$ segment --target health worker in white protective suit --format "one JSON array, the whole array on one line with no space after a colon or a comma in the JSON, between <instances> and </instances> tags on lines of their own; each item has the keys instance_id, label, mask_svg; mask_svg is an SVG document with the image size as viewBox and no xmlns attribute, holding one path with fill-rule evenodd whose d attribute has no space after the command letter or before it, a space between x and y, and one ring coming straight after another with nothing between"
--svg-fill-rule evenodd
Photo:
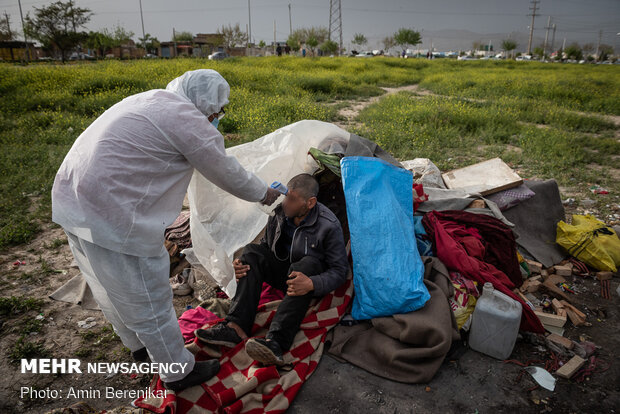
<instances>
[{"instance_id":1,"label":"health worker in white protective suit","mask_svg":"<svg viewBox=\"0 0 620 414\"><path fill-rule=\"evenodd\" d=\"M69 245L81 271L103 313L136 360L167 364L187 364L182 372L159 374L165 386L175 391L202 383L216 374L220 368L217 360L195 362L194 357L185 347L172 302L173 295L169 282L169 255L164 246L164 230L178 217L194 169L222 189L244 200L271 205L280 194L254 174L245 170L235 158L226 154L223 136L216 130L229 98L230 87L223 77L214 70L202 69L188 72L170 82L165 90L157 89L127 97L104 112L78 137L63 162L56 176L52 191L52 220L63 227L68 237Z\"/></svg>"}]
</instances>

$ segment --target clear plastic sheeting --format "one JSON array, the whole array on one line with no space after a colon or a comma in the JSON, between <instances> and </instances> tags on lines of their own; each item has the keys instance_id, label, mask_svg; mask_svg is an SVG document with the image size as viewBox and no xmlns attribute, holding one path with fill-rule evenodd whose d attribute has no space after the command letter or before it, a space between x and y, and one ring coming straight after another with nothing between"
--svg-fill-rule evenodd
<instances>
[{"instance_id":1,"label":"clear plastic sheeting","mask_svg":"<svg viewBox=\"0 0 620 414\"><path fill-rule=\"evenodd\" d=\"M239 199L219 188L195 171L192 177L188 190L188 195L190 210L190 226L194 253L199 261L230 298L236 293L236 284L232 262L234 253L257 237L267 223L268 215L259 207L259 203L252 203ZM318 169L316 162L307 154L310 148L315 147L327 152L341 151L347 144L350 136L348 132L330 123L311 120L305 120L281 128L256 140L227 149L227 154L235 156L241 165L267 182L279 181L286 184L293 176L302 173L312 173Z\"/></svg>"}]
</instances>

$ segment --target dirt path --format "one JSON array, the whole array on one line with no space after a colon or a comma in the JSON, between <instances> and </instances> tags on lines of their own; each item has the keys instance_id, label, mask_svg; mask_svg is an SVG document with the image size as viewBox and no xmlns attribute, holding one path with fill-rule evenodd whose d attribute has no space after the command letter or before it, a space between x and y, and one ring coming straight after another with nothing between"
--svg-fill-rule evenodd
<instances>
[{"instance_id":1,"label":"dirt path","mask_svg":"<svg viewBox=\"0 0 620 414\"><path fill-rule=\"evenodd\" d=\"M355 119L363 109L390 95L403 91L413 92L419 95L434 95L430 91L419 88L419 85L415 84L413 85L409 85L391 88L387 87L381 87L385 92L384 94L363 100L343 101L338 101L334 104L348 103L350 104L338 110L338 116L345 119L333 123L344 129L360 125L355 120Z\"/></svg>"}]
</instances>

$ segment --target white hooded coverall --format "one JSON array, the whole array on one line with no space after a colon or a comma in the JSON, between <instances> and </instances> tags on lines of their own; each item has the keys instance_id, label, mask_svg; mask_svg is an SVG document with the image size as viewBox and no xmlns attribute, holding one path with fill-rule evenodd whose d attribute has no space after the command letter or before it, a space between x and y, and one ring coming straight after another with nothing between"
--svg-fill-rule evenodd
<instances>
[{"instance_id":1,"label":"white hooded coverall","mask_svg":"<svg viewBox=\"0 0 620 414\"><path fill-rule=\"evenodd\" d=\"M152 361L158 363L188 363L184 373L161 375L162 380L168 382L180 380L190 372L194 364L194 357L185 347L172 303L172 292L169 283L169 257L164 245L164 231L178 216L194 169L225 191L250 202L262 201L267 191L267 183L242 167L235 158L226 154L223 137L206 118L228 104L229 84L214 70L201 69L186 73L170 82L166 90L152 90L127 97L104 112L77 138L57 173L52 190L52 220L62 226L68 236L70 247L95 299L125 345L133 352L145 346Z\"/></svg>"}]
</instances>

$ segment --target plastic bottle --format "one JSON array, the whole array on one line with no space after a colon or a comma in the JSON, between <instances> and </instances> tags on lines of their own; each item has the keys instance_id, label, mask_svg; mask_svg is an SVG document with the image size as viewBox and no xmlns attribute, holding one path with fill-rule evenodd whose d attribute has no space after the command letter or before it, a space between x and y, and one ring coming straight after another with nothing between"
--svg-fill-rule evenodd
<instances>
[{"instance_id":1,"label":"plastic bottle","mask_svg":"<svg viewBox=\"0 0 620 414\"><path fill-rule=\"evenodd\" d=\"M288 188L283 184L278 181L274 181L270 186L272 188L276 190L282 194L274 202L274 203L269 206L263 204L259 202L257 203L260 210L267 214L272 216L275 214L274 211L277 206L281 201L281 200L288 192Z\"/></svg>"},{"instance_id":2,"label":"plastic bottle","mask_svg":"<svg viewBox=\"0 0 620 414\"><path fill-rule=\"evenodd\" d=\"M495 290L492 284L488 282L484 284L482 296L478 299L472 318L472 324L469 336L469 346L477 351L501 360L507 359L511 354L515 344L520 324L522 312L521 303L500 292Z\"/></svg>"}]
</instances>

